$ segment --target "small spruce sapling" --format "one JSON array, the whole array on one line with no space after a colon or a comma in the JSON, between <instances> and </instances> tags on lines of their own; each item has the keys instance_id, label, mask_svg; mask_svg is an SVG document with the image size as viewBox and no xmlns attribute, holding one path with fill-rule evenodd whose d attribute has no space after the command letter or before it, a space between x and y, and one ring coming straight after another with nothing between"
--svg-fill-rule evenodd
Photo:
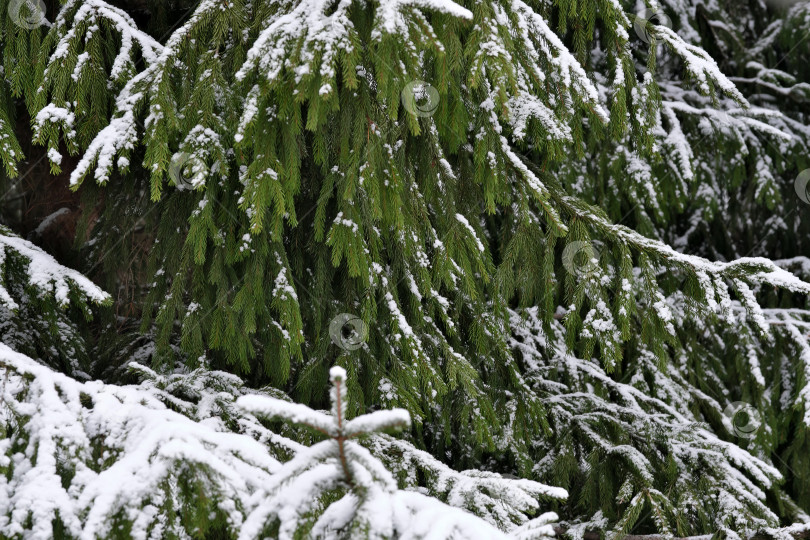
<instances>
[{"instance_id":1,"label":"small spruce sapling","mask_svg":"<svg viewBox=\"0 0 810 540\"><path fill-rule=\"evenodd\" d=\"M348 420L346 416L347 409L346 370L334 366L330 371L332 411L330 415L311 409L307 406L260 395L242 396L236 405L259 416L282 419L308 428L326 437L323 441L297 453L273 478L270 484L255 497L265 499L256 505L240 530L240 540L245 540L270 534L281 539L305 537L315 538L509 538L506 534L480 518L414 491L399 490L392 474L365 448L356 442L360 438L379 432L410 426L410 414L403 409L377 411ZM516 530L518 539L529 533L542 536L554 535L549 522L557 518L550 512Z\"/></svg>"}]
</instances>

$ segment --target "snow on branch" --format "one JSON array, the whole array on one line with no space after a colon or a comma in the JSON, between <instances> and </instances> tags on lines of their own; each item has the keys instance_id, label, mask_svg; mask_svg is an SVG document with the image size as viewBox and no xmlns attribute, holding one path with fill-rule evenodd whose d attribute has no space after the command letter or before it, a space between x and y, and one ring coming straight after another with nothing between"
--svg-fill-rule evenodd
<instances>
[{"instance_id":1,"label":"snow on branch","mask_svg":"<svg viewBox=\"0 0 810 540\"><path fill-rule=\"evenodd\" d=\"M545 19L522 0L513 0L512 7L517 15L519 22L517 26L524 44L537 43L543 54L556 69L556 74L561 78L563 87L574 90L593 107L593 112L606 123L609 119L608 114L600 104L598 91L587 75L583 67L565 45L560 38L548 25ZM533 44L530 51L535 50Z\"/></svg>"},{"instance_id":2,"label":"snow on branch","mask_svg":"<svg viewBox=\"0 0 810 540\"><path fill-rule=\"evenodd\" d=\"M557 517L547 513L536 521L526 523L522 513L537 509L537 496L566 497L565 491L526 480L510 481L496 474L473 471L455 474L427 454L383 435L373 435L370 445L379 453L394 447L443 475L435 479L438 492L449 491L448 506L415 491L399 490L394 476L364 447L353 440L359 437L366 438L375 432L410 425L408 412L400 409L371 413L346 422L346 371L339 367L330 369L332 410L330 415L263 396L242 396L236 405L257 414L283 418L296 423L315 427L328 438L300 452L282 467L270 482L264 486L257 506L248 517L239 538L245 540L261 535L264 530L277 530L279 539L294 538L299 532L305 516L315 516L310 536L316 538L350 537L361 532L371 538L405 537L410 538L507 538L494 524L515 528L512 519L517 512L522 518L521 539L531 531L540 538L553 532L548 524ZM454 506L480 511L486 516L501 518L485 521Z\"/></svg>"},{"instance_id":3,"label":"snow on branch","mask_svg":"<svg viewBox=\"0 0 810 540\"><path fill-rule=\"evenodd\" d=\"M605 218L593 211L576 198L564 195L557 199L566 205L570 211L591 224L612 239L620 241L640 251L653 254L668 263L680 266L694 272L702 283L707 283L706 277L725 278L739 283L746 280L756 284L766 284L804 294L810 294L810 283L805 282L782 268L771 260L761 257L745 257L729 262L711 261L701 257L682 253L661 241L648 238L641 234L625 226L611 223ZM706 291L708 296L714 297L714 291Z\"/></svg>"},{"instance_id":4,"label":"snow on branch","mask_svg":"<svg viewBox=\"0 0 810 540\"><path fill-rule=\"evenodd\" d=\"M537 307L512 313L513 348L520 354L528 369L527 380L548 395L544 400L557 436L549 441L540 441L546 453L534 468L541 477L553 475L554 469L581 451L577 448L570 449L563 435L576 430L587 442L583 447L580 468L590 468L596 465L584 455L599 456L599 460L610 460L610 467L621 467L629 478L623 499L627 501L654 488L652 463L660 458L662 451L656 445L663 444L679 474L671 498L681 501L684 506L676 511L682 515L689 512L697 495L695 489L697 480L711 484L720 502L718 518L713 527L763 528L778 524L779 520L766 504L766 493L783 480L782 474L765 458L723 439L706 425L707 418L696 412L695 401L701 403L723 420L726 404L707 395L684 378L678 366L668 362L663 365L649 355L643 354L628 364L627 382L616 381L592 360L579 358L570 353L565 338L566 330L559 321L553 321L549 333L544 329ZM587 527L604 531L608 522L600 523L597 515ZM674 303L672 307L678 321L684 320L684 314ZM648 504L660 504L672 511L670 503L648 499ZM695 472L694 463L701 463L704 468ZM581 537L571 528L570 538ZM665 524L659 524L660 530L667 530ZM631 435L615 437L617 433Z\"/></svg>"},{"instance_id":5,"label":"snow on branch","mask_svg":"<svg viewBox=\"0 0 810 540\"><path fill-rule=\"evenodd\" d=\"M534 117L541 122L544 127L556 140L572 141L571 128L567 125L561 124L551 110L539 99L529 94L523 94L509 99L509 116L514 138L521 140L525 138L528 121Z\"/></svg>"},{"instance_id":6,"label":"snow on branch","mask_svg":"<svg viewBox=\"0 0 810 540\"><path fill-rule=\"evenodd\" d=\"M28 263L25 272L28 278L28 285L48 294L53 294L57 302L62 306L66 306L69 302L71 288L87 299L94 303L102 304L110 301L110 296L81 273L60 265L51 255L32 243L16 236L4 228L0 228L0 266L6 264L10 252L20 256ZM10 309L17 309L18 305L12 298L7 289L0 283L0 302Z\"/></svg>"},{"instance_id":7,"label":"snow on branch","mask_svg":"<svg viewBox=\"0 0 810 540\"><path fill-rule=\"evenodd\" d=\"M761 531L739 537L743 540L788 540L793 539L800 540L810 538L810 523L797 523L789 526L778 528L766 528ZM578 530L582 528L555 526L554 530L557 535L586 540L602 540L604 533L596 529L586 531ZM682 537L658 534L625 535L622 540L711 540L716 536L711 534Z\"/></svg>"},{"instance_id":8,"label":"snow on branch","mask_svg":"<svg viewBox=\"0 0 810 540\"><path fill-rule=\"evenodd\" d=\"M94 176L98 183L103 184L109 180L115 158L118 153L123 153L118 163L120 170L126 170L129 162L128 156L122 152L129 153L134 149L138 141L138 122L135 115L135 108L140 103L144 96L143 92L134 90L148 79L150 73L148 69L130 80L118 96L116 106L116 117L94 137L78 163L71 173L70 180L71 187L77 187L88 173L91 167L96 164Z\"/></svg>"},{"instance_id":9,"label":"snow on branch","mask_svg":"<svg viewBox=\"0 0 810 540\"><path fill-rule=\"evenodd\" d=\"M804 386L798 390L798 394L795 401L795 405L804 409L803 422L810 427L810 337L806 326L803 331L799 329L802 321L796 321L786 313L782 315L785 327L795 343L799 353L798 363L802 376L800 380L804 380ZM805 313L805 316L810 315L810 313Z\"/></svg>"},{"instance_id":10,"label":"snow on branch","mask_svg":"<svg viewBox=\"0 0 810 540\"><path fill-rule=\"evenodd\" d=\"M330 416L311 409L305 405L277 400L270 400L262 396L254 395L241 397L237 405L255 414L269 418L282 418L292 423L305 426L329 436L337 436L334 421Z\"/></svg>"},{"instance_id":11,"label":"snow on branch","mask_svg":"<svg viewBox=\"0 0 810 540\"><path fill-rule=\"evenodd\" d=\"M130 161L130 155L136 146L142 142L139 137L140 122L137 117L137 111L144 101L149 100L162 84L168 94L165 83L167 75L178 60L182 48L194 42L191 36L196 29L210 25L213 17L233 10L233 6L226 10L222 8L222 4L214 0L203 0L182 26L173 32L165 46L155 49L153 56L145 69L130 79L116 97L114 117L107 126L100 130L91 141L80 161L71 173L70 184L75 187L79 185L95 163L94 177L97 182L103 184L109 179L116 156L120 156L116 166L123 172L127 172ZM166 111L158 104L149 102L149 115L144 123L147 130L155 131L157 122L165 121ZM152 171L165 171L168 167L171 155L164 155L159 163L152 166Z\"/></svg>"},{"instance_id":12,"label":"snow on branch","mask_svg":"<svg viewBox=\"0 0 810 540\"><path fill-rule=\"evenodd\" d=\"M148 65L154 63L162 50L162 46L150 36L138 28L134 20L123 10L100 0L69 0L60 10L51 31L60 37L51 56L45 74L46 79L52 74L54 69L69 57L71 51L77 51L79 43L85 39L84 32L91 34L101 23L108 24L119 33L121 41L121 46L110 68L110 78L115 81L132 72L137 48ZM81 62L75 62L76 66L71 75L74 80L78 79L85 64Z\"/></svg>"},{"instance_id":13,"label":"snow on branch","mask_svg":"<svg viewBox=\"0 0 810 540\"><path fill-rule=\"evenodd\" d=\"M681 101L663 100L661 106L680 113L707 117L714 125L727 126L737 129L750 129L789 141L793 137L786 132L757 119L756 116L760 116L765 119L778 118L783 115L775 111L756 107L748 109L735 109L723 110L709 107L703 108L698 108Z\"/></svg>"},{"instance_id":14,"label":"snow on branch","mask_svg":"<svg viewBox=\"0 0 810 540\"><path fill-rule=\"evenodd\" d=\"M360 442L375 432L410 425L406 410L380 411L345 421L345 371L332 368L334 415L317 412L268 395L244 395L244 384L234 375L200 369L187 374L159 375L143 365L130 365L147 380L136 386L107 385L97 381L82 383L54 371L0 343L0 454L0 494L0 535L44 539L56 537L55 521L59 522L68 536L78 538L108 537L123 526L134 539L187 535L194 515L206 516L205 523L218 523L244 540L257 538L276 525L278 538L290 538L307 530L311 538L347 538L360 531L370 532L370 537L449 538L543 538L552 535L553 512L528 521L524 514L537 511L537 498L565 498L565 491L526 480L512 480L479 471L455 473L423 452L397 440L397 449L417 456L434 471L442 470L435 493L448 492L446 504L420 490L398 490L396 478ZM332 435L310 447L303 446L263 427L251 412L325 427ZM266 445L294 457L282 465ZM486 521L468 512L481 510Z\"/></svg>"},{"instance_id":15,"label":"snow on branch","mask_svg":"<svg viewBox=\"0 0 810 540\"><path fill-rule=\"evenodd\" d=\"M699 47L687 43L673 30L663 25L654 25L656 32L673 52L682 59L688 72L695 77L698 87L704 94L713 95L714 91L714 85L718 86L723 92L743 106L748 107L749 103L736 87L722 72L713 58L705 51Z\"/></svg>"},{"instance_id":16,"label":"snow on branch","mask_svg":"<svg viewBox=\"0 0 810 540\"><path fill-rule=\"evenodd\" d=\"M237 79L243 80L251 71L256 70L270 81L276 80L282 69L290 65L290 47L294 44L298 50L293 61L301 64L295 71L297 84L305 74L317 73L324 78L326 86L322 87L323 94L330 94L335 87L332 83L335 77L337 57L341 54L351 53L356 47L358 38L349 16L352 0L333 2L322 0L306 0L289 4L293 8L275 17L264 29L248 52L245 62L237 73ZM450 0L382 0L377 7L374 35L389 34L402 34L407 36L409 24L403 14L413 7L441 12L462 19L472 19L472 13ZM320 63L313 70L310 64L316 60Z\"/></svg>"},{"instance_id":17,"label":"snow on branch","mask_svg":"<svg viewBox=\"0 0 810 540\"><path fill-rule=\"evenodd\" d=\"M169 508L184 508L179 499L191 506L200 505L235 530L243 522L243 512L251 506L251 494L270 481L280 466L261 443L246 435L223 432L174 412L147 390L134 386L112 386L96 381L80 383L0 344L0 369L3 373L1 415L4 438L0 443L0 460L7 474L0 475L3 497L0 501L0 531L5 538L25 534L28 539L54 539L53 521L58 517L69 536L86 538L109 537L122 520L129 523L132 538L157 538L178 533L181 517L165 519ZM203 487L217 504L201 502L192 486Z\"/></svg>"},{"instance_id":18,"label":"snow on branch","mask_svg":"<svg viewBox=\"0 0 810 540\"><path fill-rule=\"evenodd\" d=\"M390 469L412 487L416 488L416 470L428 478L429 493L453 506L463 508L480 516L488 522L514 534L531 523L525 516L540 510L538 500L552 500L565 501L568 497L567 490L526 479L507 478L495 473L475 470L455 471L431 455L389 435L381 434L369 438L364 444L383 460Z\"/></svg>"},{"instance_id":19,"label":"snow on branch","mask_svg":"<svg viewBox=\"0 0 810 540\"><path fill-rule=\"evenodd\" d=\"M220 371L212 371L204 367L198 368L188 373L184 372L166 374L158 373L143 365L131 361L127 367L141 377L142 381L137 387L161 400L166 406L198 422L204 423L218 431L226 431L236 426L237 431L251 436L282 455L293 455L306 447L289 438L269 429L255 416L236 406L235 400L249 391L252 395L256 391L246 387L243 381L235 375ZM289 399L280 391L265 387L262 391L282 400Z\"/></svg>"},{"instance_id":20,"label":"snow on branch","mask_svg":"<svg viewBox=\"0 0 810 540\"><path fill-rule=\"evenodd\" d=\"M137 72L136 63L142 58L147 66L155 63L163 47L150 36L138 28L134 20L124 11L101 0L70 0L61 7L43 45L43 51L49 52L36 94L36 105L32 111L34 140L39 143L48 143L52 170L58 173L61 160L59 152L59 130L63 133L69 152L75 153L90 141L77 139L77 120L101 128L107 121L106 112L114 94L109 92L121 87ZM110 52L106 43L102 44L107 32L117 34L121 44ZM76 95L93 97L76 99Z\"/></svg>"}]
</instances>

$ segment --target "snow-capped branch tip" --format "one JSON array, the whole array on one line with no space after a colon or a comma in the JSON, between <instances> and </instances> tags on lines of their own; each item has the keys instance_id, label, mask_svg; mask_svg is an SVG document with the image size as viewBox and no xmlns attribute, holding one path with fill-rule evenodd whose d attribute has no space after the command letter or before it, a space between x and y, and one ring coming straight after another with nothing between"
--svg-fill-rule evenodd
<instances>
[{"instance_id":1,"label":"snow-capped branch tip","mask_svg":"<svg viewBox=\"0 0 810 540\"><path fill-rule=\"evenodd\" d=\"M345 369L338 366L333 366L330 370L330 381L332 385L330 396L332 404L332 414L335 418L338 431L342 431L343 423L345 422L347 409L346 404L348 398L345 381L347 375Z\"/></svg>"},{"instance_id":2,"label":"snow-capped branch tip","mask_svg":"<svg viewBox=\"0 0 810 540\"><path fill-rule=\"evenodd\" d=\"M338 384L346 380L347 375L345 369L339 366L333 366L330 370L330 381L333 385Z\"/></svg>"}]
</instances>

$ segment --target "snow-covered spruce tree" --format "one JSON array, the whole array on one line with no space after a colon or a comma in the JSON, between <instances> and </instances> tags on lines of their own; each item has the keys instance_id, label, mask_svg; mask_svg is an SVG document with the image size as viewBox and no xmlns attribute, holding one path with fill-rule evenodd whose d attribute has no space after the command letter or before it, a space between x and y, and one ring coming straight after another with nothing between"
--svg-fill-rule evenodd
<instances>
[{"instance_id":1,"label":"snow-covered spruce tree","mask_svg":"<svg viewBox=\"0 0 810 540\"><path fill-rule=\"evenodd\" d=\"M586 531L736 534L805 518L808 501L806 294L809 286L782 269L801 269L807 232L793 180L806 165L806 66L792 54L809 26L806 1L784 13L755 2L641 1L350 2L202 1L166 33L147 34L125 11L98 0L77 0L50 6L52 26L4 23L3 159L12 174L21 156L11 121L22 102L56 173L69 153L81 156L69 177L82 194L92 235L87 257L112 285L129 241L121 231L153 230L141 327L155 339L154 368L186 364L234 370L253 384L271 383L309 404L324 405L328 368L337 361L349 371L350 415L370 406L403 407L411 412L413 442L456 467L489 467L563 486L573 494L559 509L570 537ZM333 345L328 325L340 313L356 314L368 330L352 355ZM751 441L737 438L725 412L739 400L755 405L765 424ZM402 459L400 482L410 477L425 457ZM374 452L396 454L401 445L379 436Z\"/></svg>"}]
</instances>

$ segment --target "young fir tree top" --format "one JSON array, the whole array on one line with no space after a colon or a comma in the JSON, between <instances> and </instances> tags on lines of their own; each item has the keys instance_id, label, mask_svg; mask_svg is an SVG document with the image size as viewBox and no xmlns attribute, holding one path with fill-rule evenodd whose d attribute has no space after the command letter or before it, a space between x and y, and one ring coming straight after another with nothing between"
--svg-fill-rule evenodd
<instances>
[{"instance_id":1,"label":"young fir tree top","mask_svg":"<svg viewBox=\"0 0 810 540\"><path fill-rule=\"evenodd\" d=\"M367 2L201 1L161 40L148 36L125 11L97 0L61 3L51 26L30 29L5 21L2 159L13 174L22 155L10 123L15 99L22 99L32 120L34 141L47 145L52 170L59 171L64 152L81 156L69 179L86 197L89 225L94 198L109 194L89 255L109 267L119 239L109 229L125 218L154 228L141 330L155 333L154 367L171 366L176 359L235 371L254 384L270 383L309 404L321 404L329 366L337 361L348 370L352 414L371 404L408 409L415 443L459 467L489 463L525 476L532 475L583 494L565 510L581 527L628 532L635 526L680 534L742 531L800 518L809 496L807 473L793 474L796 484L783 490L770 454L806 471L807 355L805 297L810 285L788 272L803 260L771 261L753 234L762 230L769 246L784 232L806 246L796 198L776 177L798 167L809 136L798 104L779 116L767 96L806 96L806 65L778 66L774 44L808 28L806 6L799 4L783 17L756 1L736 25L719 23L735 11L724 3L591 1ZM747 452L715 435L729 402L751 400L768 412L770 432L761 433ZM329 322L343 312L359 318L362 338L348 353L333 345ZM643 443L650 425L671 432L655 448ZM707 245L700 237L719 230L725 241ZM771 26L756 29L759 13L768 14ZM777 433L781 428L798 435L788 443ZM708 492L718 500L707 508L699 503ZM754 98L739 89L756 84ZM691 469L702 484L685 481Z\"/></svg>"}]
</instances>

